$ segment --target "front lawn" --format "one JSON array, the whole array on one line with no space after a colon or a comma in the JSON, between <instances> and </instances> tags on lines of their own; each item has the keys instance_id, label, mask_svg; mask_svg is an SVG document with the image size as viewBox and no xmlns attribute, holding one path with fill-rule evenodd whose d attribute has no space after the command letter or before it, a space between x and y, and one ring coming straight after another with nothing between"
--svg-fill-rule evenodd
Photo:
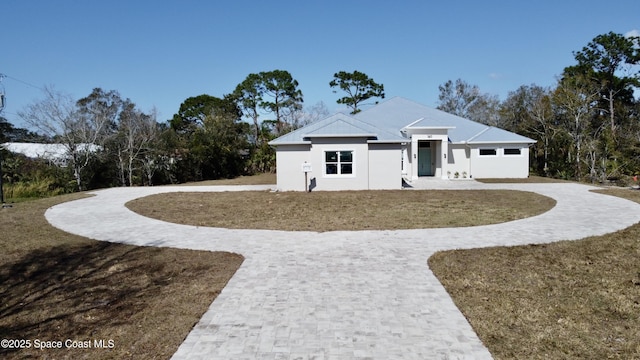
<instances>
[{"instance_id":1,"label":"front lawn","mask_svg":"<svg viewBox=\"0 0 640 360\"><path fill-rule=\"evenodd\" d=\"M12 208L0 209L0 245L3 250L0 254L0 339L23 341L11 344L30 348L10 349L6 343L0 349L0 357L6 359L25 359L29 358L54 359L165 359L171 356L241 264L244 258L236 254L133 246L95 241L69 234L54 228L47 223L43 215L47 208L61 202L75 199L82 195L74 194L14 204ZM57 346L62 343L62 349L35 350L36 345ZM107 348L94 348L102 339ZM83 349L89 343L92 347Z\"/></svg>"},{"instance_id":2,"label":"front lawn","mask_svg":"<svg viewBox=\"0 0 640 360\"><path fill-rule=\"evenodd\" d=\"M193 225L239 229L265 229L299 231L382 230L472 226L499 223L534 216L549 210L555 205L555 200L535 193L509 190L393 190L379 191L301 192L271 192L267 191L196 193L165 193L137 199L127 203L129 209L146 216L170 222Z\"/></svg>"},{"instance_id":3,"label":"front lawn","mask_svg":"<svg viewBox=\"0 0 640 360\"><path fill-rule=\"evenodd\" d=\"M629 228L607 235L587 238L579 241L569 241L540 245L449 251L437 253L429 259L429 265L496 359L640 359L640 223ZM605 190L602 193L624 197L640 203L640 190Z\"/></svg>"}]
</instances>

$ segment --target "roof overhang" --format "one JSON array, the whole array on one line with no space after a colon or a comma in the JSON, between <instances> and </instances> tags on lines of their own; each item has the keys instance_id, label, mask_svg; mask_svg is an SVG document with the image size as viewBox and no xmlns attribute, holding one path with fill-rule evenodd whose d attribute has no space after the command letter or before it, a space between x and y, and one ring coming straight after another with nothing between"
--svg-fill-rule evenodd
<instances>
[{"instance_id":1,"label":"roof overhang","mask_svg":"<svg viewBox=\"0 0 640 360\"><path fill-rule=\"evenodd\" d=\"M304 138L370 138L374 137L373 138L377 137L377 134L369 133L362 133L360 134L314 134L304 135Z\"/></svg>"},{"instance_id":2,"label":"roof overhang","mask_svg":"<svg viewBox=\"0 0 640 360\"><path fill-rule=\"evenodd\" d=\"M532 144L538 142L534 140L530 140L532 141L467 141L459 142L463 144L474 145L483 145L510 144Z\"/></svg>"},{"instance_id":3,"label":"roof overhang","mask_svg":"<svg viewBox=\"0 0 640 360\"><path fill-rule=\"evenodd\" d=\"M283 142L276 142L270 141L272 142L268 142L268 145L272 146L289 145L311 145L311 141L301 141Z\"/></svg>"},{"instance_id":4,"label":"roof overhang","mask_svg":"<svg viewBox=\"0 0 640 360\"><path fill-rule=\"evenodd\" d=\"M402 144L406 144L410 142L411 141L399 140L368 140L367 143L383 143Z\"/></svg>"},{"instance_id":5,"label":"roof overhang","mask_svg":"<svg viewBox=\"0 0 640 360\"><path fill-rule=\"evenodd\" d=\"M454 129L457 127L453 126L416 126L418 127L412 126L407 126L401 129L408 129Z\"/></svg>"}]
</instances>

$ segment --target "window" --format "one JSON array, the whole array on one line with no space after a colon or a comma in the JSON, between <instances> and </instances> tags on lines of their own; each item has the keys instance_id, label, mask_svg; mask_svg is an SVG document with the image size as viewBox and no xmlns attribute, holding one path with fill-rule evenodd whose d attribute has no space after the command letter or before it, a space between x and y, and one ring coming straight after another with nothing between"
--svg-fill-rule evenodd
<instances>
[{"instance_id":1,"label":"window","mask_svg":"<svg viewBox=\"0 0 640 360\"><path fill-rule=\"evenodd\" d=\"M521 155L521 149L519 148L505 148L504 151L504 155Z\"/></svg>"},{"instance_id":2,"label":"window","mask_svg":"<svg viewBox=\"0 0 640 360\"><path fill-rule=\"evenodd\" d=\"M353 151L325 151L325 175L348 175L353 174Z\"/></svg>"},{"instance_id":3,"label":"window","mask_svg":"<svg viewBox=\"0 0 640 360\"><path fill-rule=\"evenodd\" d=\"M497 154L497 153L496 149L490 149L486 148L488 149L479 149L479 155L482 156L496 156Z\"/></svg>"}]
</instances>

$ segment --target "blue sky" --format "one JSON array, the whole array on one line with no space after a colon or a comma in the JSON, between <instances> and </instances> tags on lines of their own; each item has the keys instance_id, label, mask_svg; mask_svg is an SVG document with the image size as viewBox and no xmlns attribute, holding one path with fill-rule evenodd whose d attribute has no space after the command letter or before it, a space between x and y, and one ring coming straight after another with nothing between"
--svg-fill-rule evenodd
<instances>
[{"instance_id":1,"label":"blue sky","mask_svg":"<svg viewBox=\"0 0 640 360\"><path fill-rule=\"evenodd\" d=\"M354 0L300 1L155 1L133 0L91 1L51 0L5 0L0 10L2 38L0 50L0 73L7 75L2 82L8 102L2 115L18 126L23 126L15 114L27 104L43 97L39 89L48 84L77 98L87 96L94 87L117 91L147 112L154 106L160 111L159 121L169 120L186 98L204 93L220 97L230 92L250 73L280 69L289 71L298 82L307 107L323 101L332 112L340 109L336 102L340 94L334 94L328 84L336 71L362 71L384 86L387 97L402 96L429 106L437 107L438 85L459 78L503 99L520 86L534 83L543 86L552 86L564 67L574 64L573 51L578 51L596 36L611 31L622 34L640 30L640 0L594 1L590 0L488 1L362 1Z\"/></svg>"}]
</instances>

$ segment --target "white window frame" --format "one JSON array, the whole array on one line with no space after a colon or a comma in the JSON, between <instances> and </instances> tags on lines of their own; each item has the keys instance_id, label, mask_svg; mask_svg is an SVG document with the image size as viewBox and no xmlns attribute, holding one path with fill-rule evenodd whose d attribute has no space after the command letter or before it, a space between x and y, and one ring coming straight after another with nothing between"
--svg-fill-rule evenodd
<instances>
[{"instance_id":1,"label":"white window frame","mask_svg":"<svg viewBox=\"0 0 640 360\"><path fill-rule=\"evenodd\" d=\"M481 157L494 157L498 156L498 149L496 148L479 148L478 151L478 156ZM491 150L495 153L493 154L482 154L483 149L484 150Z\"/></svg>"},{"instance_id":2,"label":"white window frame","mask_svg":"<svg viewBox=\"0 0 640 360\"><path fill-rule=\"evenodd\" d=\"M356 151L352 149L342 149L338 150L323 150L323 176L331 178L331 177L342 178L351 177L355 177L356 171L356 154L355 156ZM347 174L341 174L341 165L343 164L340 159L340 152L351 152L351 162L343 162L346 164L350 163L352 169L351 173ZM331 162L327 162L326 159L327 153L333 153L331 152L338 153L337 159L337 163ZM334 174L327 174L327 164L336 164L338 173Z\"/></svg>"},{"instance_id":3,"label":"white window frame","mask_svg":"<svg viewBox=\"0 0 640 360\"><path fill-rule=\"evenodd\" d=\"M503 155L509 157L514 157L523 156L523 153L522 148L510 147L508 148L503 148ZM506 151L509 150L518 150L518 154L508 154Z\"/></svg>"}]
</instances>

